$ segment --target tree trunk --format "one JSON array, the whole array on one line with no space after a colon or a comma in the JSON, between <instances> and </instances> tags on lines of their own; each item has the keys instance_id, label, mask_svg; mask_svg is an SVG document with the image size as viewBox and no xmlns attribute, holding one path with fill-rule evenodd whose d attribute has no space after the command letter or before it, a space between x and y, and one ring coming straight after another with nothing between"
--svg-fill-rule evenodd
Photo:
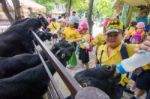
<instances>
[{"instance_id":1,"label":"tree trunk","mask_svg":"<svg viewBox=\"0 0 150 99\"><path fill-rule=\"evenodd\" d=\"M6 0L0 0L1 5L2 3L2 8L10 23L13 23L14 21L14 20L10 13L6 3Z\"/></svg>"},{"instance_id":2,"label":"tree trunk","mask_svg":"<svg viewBox=\"0 0 150 99\"><path fill-rule=\"evenodd\" d=\"M72 4L72 0L68 0L68 3L67 12L70 17L70 12Z\"/></svg>"},{"instance_id":3,"label":"tree trunk","mask_svg":"<svg viewBox=\"0 0 150 99\"><path fill-rule=\"evenodd\" d=\"M89 31L89 33L92 34L93 21L92 18L92 13L94 0L90 0L89 2L89 6L88 17Z\"/></svg>"},{"instance_id":4,"label":"tree trunk","mask_svg":"<svg viewBox=\"0 0 150 99\"><path fill-rule=\"evenodd\" d=\"M15 20L21 19L21 10L20 1L18 0L12 0L13 6L14 6L15 16Z\"/></svg>"}]
</instances>

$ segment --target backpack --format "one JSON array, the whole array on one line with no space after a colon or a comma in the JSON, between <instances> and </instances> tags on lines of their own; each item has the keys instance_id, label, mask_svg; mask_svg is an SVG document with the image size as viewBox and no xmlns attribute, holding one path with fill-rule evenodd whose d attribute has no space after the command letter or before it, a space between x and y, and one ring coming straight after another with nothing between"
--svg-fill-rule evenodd
<instances>
[{"instance_id":1,"label":"backpack","mask_svg":"<svg viewBox=\"0 0 150 99\"><path fill-rule=\"evenodd\" d=\"M128 54L127 50L126 45L127 44L123 43L120 51L122 59L125 59L129 57Z\"/></svg>"}]
</instances>

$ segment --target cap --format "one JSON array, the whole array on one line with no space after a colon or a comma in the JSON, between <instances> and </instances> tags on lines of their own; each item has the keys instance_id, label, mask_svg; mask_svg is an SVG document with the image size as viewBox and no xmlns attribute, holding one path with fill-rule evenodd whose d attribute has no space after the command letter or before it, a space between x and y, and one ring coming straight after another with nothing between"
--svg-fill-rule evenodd
<instances>
[{"instance_id":1,"label":"cap","mask_svg":"<svg viewBox=\"0 0 150 99\"><path fill-rule=\"evenodd\" d=\"M118 29L109 29L106 33L106 34L115 33L122 33L122 31Z\"/></svg>"},{"instance_id":2,"label":"cap","mask_svg":"<svg viewBox=\"0 0 150 99\"><path fill-rule=\"evenodd\" d=\"M106 30L106 34L112 33L116 32L114 33L123 33L123 27L120 22L120 20L116 19L111 20L113 21L109 21L111 22L107 25Z\"/></svg>"}]
</instances>

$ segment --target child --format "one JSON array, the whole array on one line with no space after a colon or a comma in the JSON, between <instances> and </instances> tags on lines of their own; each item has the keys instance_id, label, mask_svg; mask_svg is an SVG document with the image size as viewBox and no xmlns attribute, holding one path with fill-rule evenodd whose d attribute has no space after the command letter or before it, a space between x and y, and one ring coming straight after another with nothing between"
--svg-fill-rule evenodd
<instances>
[{"instance_id":1,"label":"child","mask_svg":"<svg viewBox=\"0 0 150 99\"><path fill-rule=\"evenodd\" d=\"M89 61L89 53L87 49L89 49L90 35L87 31L88 29L88 24L85 20L84 23L83 21L79 27L78 31L79 31L82 37L82 40L78 43L80 44L79 53L79 58L82 62L82 65L81 66L83 70L85 66L87 70L89 67L88 63Z\"/></svg>"},{"instance_id":2,"label":"child","mask_svg":"<svg viewBox=\"0 0 150 99\"><path fill-rule=\"evenodd\" d=\"M137 23L136 28L137 28L135 32L130 39L130 43L134 44L138 44L141 43L143 38L145 34L144 30L145 26L146 25L142 22L138 22L140 23Z\"/></svg>"}]
</instances>

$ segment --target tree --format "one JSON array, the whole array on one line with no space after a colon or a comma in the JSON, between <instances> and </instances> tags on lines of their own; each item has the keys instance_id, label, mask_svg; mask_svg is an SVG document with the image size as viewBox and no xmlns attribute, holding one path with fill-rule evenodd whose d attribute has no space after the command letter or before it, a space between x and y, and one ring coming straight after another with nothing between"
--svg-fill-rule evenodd
<instances>
[{"instance_id":1,"label":"tree","mask_svg":"<svg viewBox=\"0 0 150 99\"><path fill-rule=\"evenodd\" d=\"M2 8L10 23L13 23L15 20L21 19L21 12L20 9L21 9L19 0L12 0L12 2L14 7L12 8L9 5L8 3L7 0L0 0L1 5L2 4ZM11 11L13 12L14 11L14 13L11 13ZM14 15L15 17L13 17ZM10 11L10 10L12 10Z\"/></svg>"},{"instance_id":2,"label":"tree","mask_svg":"<svg viewBox=\"0 0 150 99\"><path fill-rule=\"evenodd\" d=\"M101 0L96 4L96 8L95 8L97 12L102 14L106 16L111 16L113 12L112 6L111 6L114 1L115 0Z\"/></svg>"},{"instance_id":3,"label":"tree","mask_svg":"<svg viewBox=\"0 0 150 99\"><path fill-rule=\"evenodd\" d=\"M13 23L14 21L13 17L12 16L9 12L9 10L7 6L6 0L0 0L1 5L2 3L2 8L10 23Z\"/></svg>"},{"instance_id":4,"label":"tree","mask_svg":"<svg viewBox=\"0 0 150 99\"><path fill-rule=\"evenodd\" d=\"M54 0L35 0L36 2L46 7L46 10L49 11L54 7L55 3L57 0L56 1Z\"/></svg>"},{"instance_id":5,"label":"tree","mask_svg":"<svg viewBox=\"0 0 150 99\"><path fill-rule=\"evenodd\" d=\"M92 17L92 13L94 0L90 0L89 5L88 20L89 28L89 33L93 34L92 33L93 22Z\"/></svg>"},{"instance_id":6,"label":"tree","mask_svg":"<svg viewBox=\"0 0 150 99\"><path fill-rule=\"evenodd\" d=\"M68 14L69 16L70 14L72 4L72 0L68 0L68 4L67 11L66 11Z\"/></svg>"},{"instance_id":7,"label":"tree","mask_svg":"<svg viewBox=\"0 0 150 99\"><path fill-rule=\"evenodd\" d=\"M21 17L21 10L20 1L18 0L12 0L13 6L14 6L15 16L15 20L21 19L22 15Z\"/></svg>"}]
</instances>

